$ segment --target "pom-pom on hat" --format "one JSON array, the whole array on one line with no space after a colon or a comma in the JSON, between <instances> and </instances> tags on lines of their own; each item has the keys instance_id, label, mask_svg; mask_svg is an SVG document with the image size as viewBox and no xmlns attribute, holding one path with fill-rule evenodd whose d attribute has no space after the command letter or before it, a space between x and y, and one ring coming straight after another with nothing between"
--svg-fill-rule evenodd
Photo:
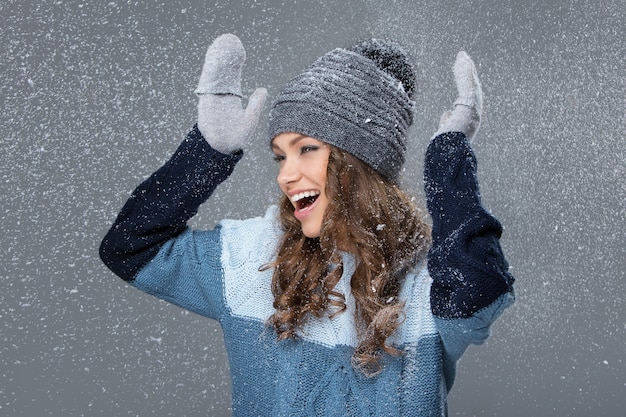
<instances>
[{"instance_id":1,"label":"pom-pom on hat","mask_svg":"<svg viewBox=\"0 0 626 417\"><path fill-rule=\"evenodd\" d=\"M415 73L404 51L395 43L373 39L347 49L337 48L322 56L301 74L289 81L274 101L270 112L269 133L271 139L284 132L293 132L303 134L335 146L350 153L365 162L391 181L397 181L405 160L407 131L413 122L415 81Z\"/></svg>"}]
</instances>

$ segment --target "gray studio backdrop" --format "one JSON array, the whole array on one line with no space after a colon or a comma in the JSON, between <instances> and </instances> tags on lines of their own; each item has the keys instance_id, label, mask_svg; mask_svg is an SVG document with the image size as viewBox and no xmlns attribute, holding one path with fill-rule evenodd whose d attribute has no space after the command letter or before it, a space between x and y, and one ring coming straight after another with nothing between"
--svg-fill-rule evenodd
<instances>
[{"instance_id":1,"label":"gray studio backdrop","mask_svg":"<svg viewBox=\"0 0 626 417\"><path fill-rule=\"evenodd\" d=\"M212 322L141 294L115 277L98 261L97 245L132 189L168 158L195 120L195 88L207 43L223 32L237 33L248 49L243 90L249 95L259 85L275 94L283 83L324 52L372 36L394 38L408 47L419 71L418 111L405 176L405 186L419 195L423 152L440 116L456 96L450 67L458 50L465 49L474 58L485 89L485 120L475 145L484 202L506 226L502 243L517 279L517 304L493 327L493 335L484 346L470 348L460 362L457 381L449 400L451 416L618 416L626 408L625 189L626 6L623 0L549 2L531 1L295 1L51 1L0 1L0 128L2 144L0 154L0 416L229 415L229 376L220 329ZM279 196L265 135L266 113L237 170L192 221L196 227L212 227L220 218L258 215Z\"/></svg>"}]
</instances>

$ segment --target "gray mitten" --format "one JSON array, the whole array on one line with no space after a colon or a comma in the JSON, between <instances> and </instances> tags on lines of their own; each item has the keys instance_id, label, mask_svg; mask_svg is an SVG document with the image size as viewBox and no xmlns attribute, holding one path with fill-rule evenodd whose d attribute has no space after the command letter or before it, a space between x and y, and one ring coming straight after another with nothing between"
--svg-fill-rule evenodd
<instances>
[{"instance_id":1,"label":"gray mitten","mask_svg":"<svg viewBox=\"0 0 626 417\"><path fill-rule=\"evenodd\" d=\"M241 79L242 69L246 56L244 48L239 38L231 34L225 34L217 38L209 47L206 53L204 65L197 89L195 91L199 99L198 104L198 126L199 130L213 148L223 153L231 153L243 148L246 139L254 129L256 125L267 95L266 89L262 88L257 89L250 97L246 109L242 107Z\"/></svg>"},{"instance_id":2,"label":"gray mitten","mask_svg":"<svg viewBox=\"0 0 626 417\"><path fill-rule=\"evenodd\" d=\"M441 117L438 129L434 136L447 132L463 132L471 142L479 129L482 111L483 99L482 91L479 79L474 65L470 57L464 51L460 51L457 55L453 68L454 75L458 93L458 97L455 101L453 110L445 112Z\"/></svg>"}]
</instances>

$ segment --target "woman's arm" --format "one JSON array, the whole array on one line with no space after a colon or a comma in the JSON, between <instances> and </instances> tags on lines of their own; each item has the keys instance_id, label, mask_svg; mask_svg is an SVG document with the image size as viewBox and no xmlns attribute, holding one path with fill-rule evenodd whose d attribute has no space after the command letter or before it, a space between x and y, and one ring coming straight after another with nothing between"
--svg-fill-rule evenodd
<instances>
[{"instance_id":1,"label":"woman's arm","mask_svg":"<svg viewBox=\"0 0 626 417\"><path fill-rule=\"evenodd\" d=\"M482 207L476 174L476 158L464 134L460 132L450 132L439 135L433 139L426 152L425 177L425 187L428 207L433 221L432 237L433 241L428 260L429 272L434 281L431 293L431 305L436 316L443 318L466 318L489 305L499 297L512 289L513 278L508 271L508 265L499 244L502 228L498 220Z\"/></svg>"},{"instance_id":2,"label":"woman's arm","mask_svg":"<svg viewBox=\"0 0 626 417\"><path fill-rule=\"evenodd\" d=\"M476 173L476 159L470 145L471 140L478 130L482 108L482 91L473 63L465 53L459 53L454 69L459 95L453 111L444 114L440 128L427 149L425 161L425 190L428 208L432 218L432 245L428 258L428 268L433 281L431 289L431 307L447 351L454 359L458 359L470 343L482 343L489 334L489 326L514 299L512 286L514 279L508 271L508 265L499 243L502 230L501 224L482 206Z\"/></svg>"},{"instance_id":3,"label":"woman's arm","mask_svg":"<svg viewBox=\"0 0 626 417\"><path fill-rule=\"evenodd\" d=\"M187 221L197 212L199 206L210 196L217 186L229 176L242 155L241 149L246 138L254 129L267 94L265 89L259 89L251 96L247 107L243 108L241 102L241 72L245 56L245 51L239 39L233 35L221 35L209 46L196 93L198 97L198 124L194 127L169 161L139 186L132 194L100 246L100 256L106 265L125 280L132 281L140 269L157 254L164 244L185 230Z\"/></svg>"},{"instance_id":4,"label":"woman's arm","mask_svg":"<svg viewBox=\"0 0 626 417\"><path fill-rule=\"evenodd\" d=\"M203 137L198 128L194 127L168 162L137 187L125 204L111 228L104 238L100 246L100 256L104 263L117 275L127 281L132 281L141 268L151 260L165 243L185 230L187 221L196 214L200 205L206 201L219 184L230 175L243 153L223 154L212 148Z\"/></svg>"}]
</instances>

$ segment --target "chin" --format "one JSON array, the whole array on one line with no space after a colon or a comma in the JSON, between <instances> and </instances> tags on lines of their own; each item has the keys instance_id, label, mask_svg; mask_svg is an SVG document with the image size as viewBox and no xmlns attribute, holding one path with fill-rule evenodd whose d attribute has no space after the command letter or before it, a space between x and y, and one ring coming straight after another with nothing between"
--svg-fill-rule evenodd
<instances>
[{"instance_id":1,"label":"chin","mask_svg":"<svg viewBox=\"0 0 626 417\"><path fill-rule=\"evenodd\" d=\"M308 227L302 227L302 232L305 237L313 239L314 238L319 238L321 232L320 228L316 228L316 229Z\"/></svg>"},{"instance_id":2,"label":"chin","mask_svg":"<svg viewBox=\"0 0 626 417\"><path fill-rule=\"evenodd\" d=\"M303 233L305 237L313 239L315 238L319 238L320 234L319 232L315 233L311 233L304 230L303 229Z\"/></svg>"}]
</instances>

